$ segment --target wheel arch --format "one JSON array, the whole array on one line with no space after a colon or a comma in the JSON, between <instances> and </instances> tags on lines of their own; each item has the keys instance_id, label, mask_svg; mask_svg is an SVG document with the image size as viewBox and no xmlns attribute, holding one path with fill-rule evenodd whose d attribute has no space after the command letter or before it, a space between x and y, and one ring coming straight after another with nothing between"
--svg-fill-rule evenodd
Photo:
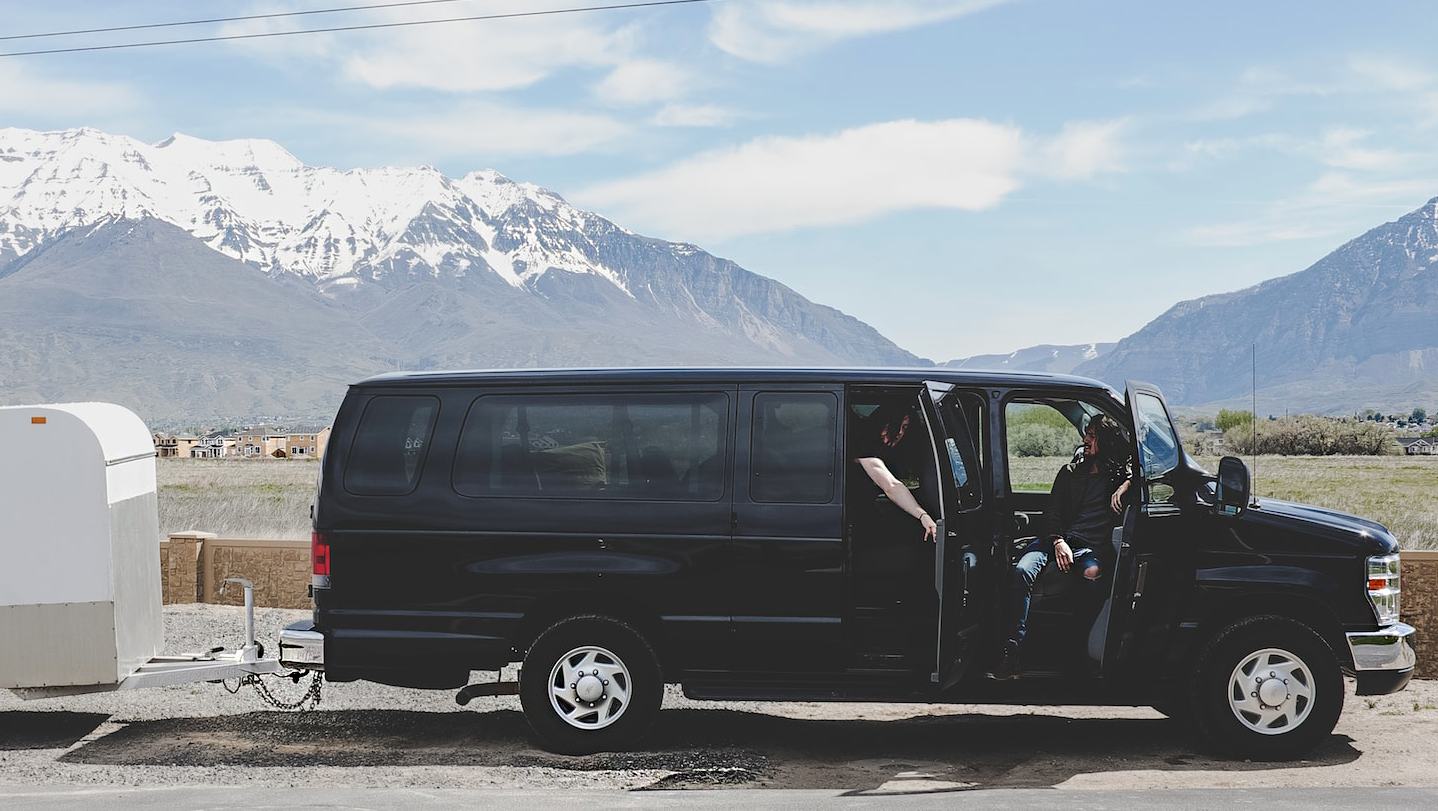
<instances>
[{"instance_id":1,"label":"wheel arch","mask_svg":"<svg viewBox=\"0 0 1438 811\"><path fill-rule=\"evenodd\" d=\"M666 644L663 625L656 610L639 600L611 593L585 591L565 593L541 600L527 611L520 622L511 643L516 655L521 658L543 631L568 618L585 616L606 617L626 624L643 637L653 651L666 678L671 672L670 646Z\"/></svg>"},{"instance_id":2,"label":"wheel arch","mask_svg":"<svg viewBox=\"0 0 1438 811\"><path fill-rule=\"evenodd\" d=\"M1352 664L1340 620L1331 607L1315 595L1292 591L1267 591L1231 595L1213 604L1195 626L1194 644L1187 646L1186 653L1190 664L1211 640L1237 622L1261 616L1270 616L1294 621L1310 629L1324 641L1345 670L1351 670Z\"/></svg>"}]
</instances>

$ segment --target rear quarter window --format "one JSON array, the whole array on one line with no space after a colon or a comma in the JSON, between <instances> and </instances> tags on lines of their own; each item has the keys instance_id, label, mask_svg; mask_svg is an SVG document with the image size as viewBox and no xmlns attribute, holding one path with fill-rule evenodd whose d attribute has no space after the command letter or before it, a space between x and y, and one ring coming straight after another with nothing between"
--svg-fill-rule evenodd
<instances>
[{"instance_id":1,"label":"rear quarter window","mask_svg":"<svg viewBox=\"0 0 1438 811\"><path fill-rule=\"evenodd\" d=\"M409 494L417 484L439 409L439 401L433 396L376 396L366 404L350 448L343 478L344 490L355 494L389 496Z\"/></svg>"}]
</instances>

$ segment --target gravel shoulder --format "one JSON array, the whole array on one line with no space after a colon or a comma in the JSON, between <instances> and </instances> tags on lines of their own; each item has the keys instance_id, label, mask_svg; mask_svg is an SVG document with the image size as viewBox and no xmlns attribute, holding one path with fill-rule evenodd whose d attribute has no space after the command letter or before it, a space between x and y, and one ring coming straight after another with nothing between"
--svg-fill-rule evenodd
<instances>
[{"instance_id":1,"label":"gravel shoulder","mask_svg":"<svg viewBox=\"0 0 1438 811\"><path fill-rule=\"evenodd\" d=\"M1414 681L1405 692L1377 698L1349 695L1335 733L1306 761L1278 764L1229 761L1208 755L1184 729L1149 709L956 705L690 701L671 687L659 722L643 751L575 757L553 756L532 744L515 697L481 697L460 708L449 691L419 691L362 683L326 684L319 708L303 712L270 710L250 686L233 695L219 684L199 684L27 701L0 690L0 785L79 785L112 786L226 785L545 789L746 788L827 789L884 793L970 788L1123 789L1438 786L1438 775L1429 762L1438 738L1438 681ZM165 606L166 654L236 645L242 636L243 614L236 607L197 605ZM273 641L284 624L307 616L306 612L258 608L255 620L260 641ZM266 679L278 697L298 699L308 684Z\"/></svg>"}]
</instances>

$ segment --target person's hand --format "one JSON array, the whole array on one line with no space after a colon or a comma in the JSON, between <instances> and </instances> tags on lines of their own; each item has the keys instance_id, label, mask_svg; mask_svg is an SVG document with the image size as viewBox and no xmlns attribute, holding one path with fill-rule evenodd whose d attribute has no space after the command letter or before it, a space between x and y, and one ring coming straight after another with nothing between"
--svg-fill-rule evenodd
<instances>
[{"instance_id":1,"label":"person's hand","mask_svg":"<svg viewBox=\"0 0 1438 811\"><path fill-rule=\"evenodd\" d=\"M1054 554L1057 566L1061 572L1066 573L1068 572L1074 560L1072 550L1064 539L1058 539L1054 544Z\"/></svg>"},{"instance_id":2,"label":"person's hand","mask_svg":"<svg viewBox=\"0 0 1438 811\"><path fill-rule=\"evenodd\" d=\"M1123 510L1123 497L1129 487L1129 481L1125 480L1116 490L1111 498L1110 505L1114 513L1121 514Z\"/></svg>"},{"instance_id":3,"label":"person's hand","mask_svg":"<svg viewBox=\"0 0 1438 811\"><path fill-rule=\"evenodd\" d=\"M920 522L924 529L925 533L925 540L931 542L935 542L936 538L936 522L926 512L920 515Z\"/></svg>"}]
</instances>

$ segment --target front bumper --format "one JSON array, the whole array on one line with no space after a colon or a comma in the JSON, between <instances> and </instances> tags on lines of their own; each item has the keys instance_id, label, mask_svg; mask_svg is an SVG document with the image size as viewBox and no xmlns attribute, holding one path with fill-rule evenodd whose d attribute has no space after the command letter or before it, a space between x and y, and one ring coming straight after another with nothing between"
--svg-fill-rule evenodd
<instances>
[{"instance_id":1,"label":"front bumper","mask_svg":"<svg viewBox=\"0 0 1438 811\"><path fill-rule=\"evenodd\" d=\"M1416 662L1416 652L1414 642L1416 631L1413 627L1403 623L1395 623L1375 631L1353 632L1346 634L1357 680L1357 695L1378 695L1396 692L1404 688L1411 679Z\"/></svg>"},{"instance_id":2,"label":"front bumper","mask_svg":"<svg viewBox=\"0 0 1438 811\"><path fill-rule=\"evenodd\" d=\"M280 631L279 656L281 665L291 668L313 670L324 670L324 635L315 629L311 621L301 621L287 626Z\"/></svg>"}]
</instances>

